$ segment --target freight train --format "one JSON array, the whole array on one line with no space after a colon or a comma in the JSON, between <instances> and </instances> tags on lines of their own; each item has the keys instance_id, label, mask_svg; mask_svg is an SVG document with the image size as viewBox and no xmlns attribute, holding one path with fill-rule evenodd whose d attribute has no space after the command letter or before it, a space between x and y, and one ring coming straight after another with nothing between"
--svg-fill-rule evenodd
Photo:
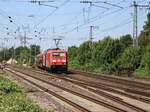
<instances>
[{"instance_id":1,"label":"freight train","mask_svg":"<svg viewBox=\"0 0 150 112\"><path fill-rule=\"evenodd\" d=\"M67 51L57 48L55 49L49 49L47 50L42 54L37 55L36 59L36 63L39 68L43 68L51 72L56 72L58 71L63 72L67 72L68 68L68 61L67 56L68 58L67 53Z\"/></svg>"}]
</instances>

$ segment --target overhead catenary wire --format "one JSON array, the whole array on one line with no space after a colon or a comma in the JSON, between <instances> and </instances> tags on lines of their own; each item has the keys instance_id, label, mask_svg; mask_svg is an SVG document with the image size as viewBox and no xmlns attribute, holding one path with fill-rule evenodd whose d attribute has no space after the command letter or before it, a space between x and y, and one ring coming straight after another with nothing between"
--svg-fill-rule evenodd
<instances>
[{"instance_id":1,"label":"overhead catenary wire","mask_svg":"<svg viewBox=\"0 0 150 112\"><path fill-rule=\"evenodd\" d=\"M55 9L45 17L36 25L34 26L38 26L47 20L49 16L50 17L52 14L53 16L53 12L54 14L58 9L62 7L71 0L65 0L63 3L58 6L59 7Z\"/></svg>"},{"instance_id":2,"label":"overhead catenary wire","mask_svg":"<svg viewBox=\"0 0 150 112\"><path fill-rule=\"evenodd\" d=\"M71 18L71 20L64 24L62 24L65 21L61 22L62 25L63 26L59 25L53 27L58 28L58 31L57 29L55 30L59 33L56 33L56 36L61 34L63 33L65 35L69 34L74 31L76 37L78 37L77 35L80 33L82 33L81 30L88 29L89 27L89 25L97 25L99 20L104 20L104 18L109 16L110 15L110 16L117 13L118 14L120 12L125 13L121 11L124 11L124 9L118 8L120 9L114 8L110 9L109 11L103 12L104 11L100 12L102 13L94 12L94 14L92 9L92 14L90 15L92 15L89 19L90 21L89 22L85 24L86 23L81 23L84 22L79 20L83 19L81 17L83 16L79 15L78 17L78 15L73 18ZM105 30L104 32L111 31L111 29L112 27L112 30L119 29L117 28L121 28L124 26L120 27L118 25L120 24L115 23L118 24L110 27L109 26L111 25L107 26L109 28L102 29L100 29L100 31ZM40 23L39 25L37 26L39 30L40 27L39 26L45 22L46 22L47 18L53 15L56 16L57 14L55 13L57 10L51 15L46 18L46 20L42 21L43 18L40 19L42 20L38 22L39 23ZM128 2L129 4L130 0L121 0L119 1L119 0L114 3L117 4L116 2L120 3L121 5L119 6L125 6L121 4L121 3L126 2ZM140 0L141 2L145 2L145 0ZM46 34L48 35L51 33L49 32ZM114 11L114 13L112 14L109 13L113 13L112 12ZM79 13L82 14L82 11ZM127 23L128 21L123 22L125 23L125 22ZM128 8L130 7L126 8L126 9L130 9ZM70 0L71 2L73 1L71 0ZM106 5L107 4L103 5L106 6ZM97 9L99 8L94 8ZM65 27L63 28L60 27ZM101 34L103 33L102 31ZM111 7L110 5L109 7ZM42 22L41 24L40 22ZM101 27L103 28L103 26ZM115 10L116 9L118 10ZM86 31L85 32L86 34Z\"/></svg>"},{"instance_id":3,"label":"overhead catenary wire","mask_svg":"<svg viewBox=\"0 0 150 112\"><path fill-rule=\"evenodd\" d=\"M94 36L102 33L103 31L103 33L109 31L115 30L119 28L124 27L124 26L129 24L132 23L132 20L128 20L128 21L123 22L114 26L104 29L100 30L100 32L95 34L94 35Z\"/></svg>"},{"instance_id":4,"label":"overhead catenary wire","mask_svg":"<svg viewBox=\"0 0 150 112\"><path fill-rule=\"evenodd\" d=\"M66 34L76 30L78 28L76 27L81 27L87 24L89 24L96 21L100 19L99 17L100 15L103 16L102 19L104 16L111 15L118 12L123 10L129 8L129 6L119 9L116 9L118 10L112 11L110 12L105 14L106 11L107 13L108 10L96 15L96 16L90 18L88 23L84 24L86 23L80 24L77 26L76 26L73 28L63 33L59 33L62 34ZM120 4L120 2L116 3L119 4ZM123 0L122 4L124 2ZM104 15L101 14L103 14L104 12ZM69 25L70 25L70 24L69 23Z\"/></svg>"},{"instance_id":5,"label":"overhead catenary wire","mask_svg":"<svg viewBox=\"0 0 150 112\"><path fill-rule=\"evenodd\" d=\"M72 29L63 33L60 34L66 34L76 30L77 28L77 26L75 27ZM118 12L121 10L123 9L121 9L116 11L113 13ZM130 7L131 6L127 6L127 7L124 8L126 9ZM83 24L80 26L79 24L78 27L79 27L83 26L82 25L84 26L84 24ZM92 19L99 17L97 16L93 18ZM125 3L125 0L121 0L124 1ZM110 13L112 13L111 11ZM121 2L120 1L120 3L121 3Z\"/></svg>"},{"instance_id":6,"label":"overhead catenary wire","mask_svg":"<svg viewBox=\"0 0 150 112\"><path fill-rule=\"evenodd\" d=\"M73 22L73 20L76 20L77 19L77 16L80 16L80 14L82 14L82 11L78 13L80 13L75 16L75 17L70 20L70 21L64 24L61 25L55 26L55 28L60 28L60 27L64 27L65 26L66 27L66 26L70 26L77 23L76 22ZM108 7L107 10L103 11L96 16L89 19L95 19L95 18L98 18L99 15L108 11ZM122 0L116 4L120 4L126 1L125 0ZM92 21L89 21L88 23L91 23ZM72 2L77 2L77 1L72 1ZM116 11L119 11L120 9ZM112 8L112 7L111 7ZM125 7L126 8L126 7ZM84 8L83 8L84 9ZM109 9L110 9L110 8ZM122 9L121 9L122 10ZM113 12L112 13L113 13ZM71 24L72 23L72 24Z\"/></svg>"},{"instance_id":7,"label":"overhead catenary wire","mask_svg":"<svg viewBox=\"0 0 150 112\"><path fill-rule=\"evenodd\" d=\"M123 7L116 4L110 3L106 1L102 2L104 1L98 1L94 3L102 3L113 6L114 7L120 8L123 9Z\"/></svg>"},{"instance_id":8,"label":"overhead catenary wire","mask_svg":"<svg viewBox=\"0 0 150 112\"><path fill-rule=\"evenodd\" d=\"M57 27L66 27L66 26L70 26L77 23L76 22L73 22L71 21L71 23L73 23L74 24L66 23L66 24L64 24ZM80 27L80 24L75 27L69 31L73 31L79 28L78 27ZM95 18L98 18L98 16L94 18L90 18L90 19L93 19L93 21L88 22L89 23L93 22L97 20ZM76 17L75 17L76 20ZM120 1L122 3L121 1ZM123 2L125 2L123 1ZM95 20L94 19L95 19ZM62 33L61 34L62 34Z\"/></svg>"},{"instance_id":9,"label":"overhead catenary wire","mask_svg":"<svg viewBox=\"0 0 150 112\"><path fill-rule=\"evenodd\" d=\"M119 28L124 27L124 26L129 24L132 23L132 20L129 19L129 20L114 26L113 26L109 28L104 29L100 30L104 33L104 32L114 30ZM76 29L72 29L71 32L74 30Z\"/></svg>"},{"instance_id":10,"label":"overhead catenary wire","mask_svg":"<svg viewBox=\"0 0 150 112\"><path fill-rule=\"evenodd\" d=\"M80 28L85 25L87 24L80 24L76 26L68 31L64 32L65 33L61 33L58 35L63 34L67 34L78 29L80 26ZM94 18L98 18L99 19L98 15L95 17L90 19L94 19L92 20L88 23L96 21L97 19ZM114 13L118 12L123 9L120 9L114 12ZM110 12L110 16L111 14L113 12ZM123 3L125 0L122 0ZM68 25L70 25L69 23ZM120 2L121 4L121 1ZM109 14L108 13L108 15L109 15Z\"/></svg>"},{"instance_id":11,"label":"overhead catenary wire","mask_svg":"<svg viewBox=\"0 0 150 112\"><path fill-rule=\"evenodd\" d=\"M119 9L118 11L118 9L114 11L112 11L108 13L101 15L103 17L93 20L94 18L93 17L91 18L90 19L89 23L85 24L85 23L78 25L79 28L80 26L80 28L90 23L101 19L107 16L112 15L115 13L119 12L123 10L125 10L125 8L123 9ZM59 34L67 34L76 30L77 26L76 25L75 27L65 32Z\"/></svg>"},{"instance_id":12,"label":"overhead catenary wire","mask_svg":"<svg viewBox=\"0 0 150 112\"><path fill-rule=\"evenodd\" d=\"M103 33L106 32L116 30L116 29L124 27L127 25L131 24L133 21L131 18L129 18L120 23L116 25L112 26L108 28L102 29L99 31L100 32L93 35L95 36L99 34L102 34L103 31ZM145 17L147 16L143 16L141 18Z\"/></svg>"}]
</instances>

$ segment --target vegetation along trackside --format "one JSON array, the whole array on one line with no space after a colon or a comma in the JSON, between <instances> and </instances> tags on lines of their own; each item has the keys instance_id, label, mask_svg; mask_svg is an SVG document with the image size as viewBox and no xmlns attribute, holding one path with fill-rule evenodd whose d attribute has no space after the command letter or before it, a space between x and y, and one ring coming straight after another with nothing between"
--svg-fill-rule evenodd
<instances>
[{"instance_id":1,"label":"vegetation along trackside","mask_svg":"<svg viewBox=\"0 0 150 112\"><path fill-rule=\"evenodd\" d=\"M33 103L28 99L26 97L23 93L23 92L22 88L18 86L9 80L5 78L1 73L0 75L0 112L42 112L42 108L41 110L37 105Z\"/></svg>"},{"instance_id":2,"label":"vegetation along trackside","mask_svg":"<svg viewBox=\"0 0 150 112\"><path fill-rule=\"evenodd\" d=\"M69 47L68 51L69 57L69 63L70 67L74 69L78 69L87 71L91 71L103 73L116 74L122 75L124 74L132 76L134 75L139 76L149 77L150 75L150 27L149 29L150 23L150 12L147 17L147 21L146 21L142 31L141 32L138 38L139 38L139 45L137 46L133 46L132 41L132 36L128 34L120 37L121 38L114 38L109 36L104 38L105 39L94 42L89 41L85 42L78 47L75 46Z\"/></svg>"}]
</instances>

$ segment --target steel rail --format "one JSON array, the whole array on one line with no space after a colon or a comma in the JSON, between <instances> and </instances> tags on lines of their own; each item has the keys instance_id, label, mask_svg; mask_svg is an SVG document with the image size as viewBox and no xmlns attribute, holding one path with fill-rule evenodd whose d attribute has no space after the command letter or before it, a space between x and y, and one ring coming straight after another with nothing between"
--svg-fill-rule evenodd
<instances>
[{"instance_id":1,"label":"steel rail","mask_svg":"<svg viewBox=\"0 0 150 112\"><path fill-rule=\"evenodd\" d=\"M126 79L124 79L120 77L116 77L105 75L99 75L98 77L96 73L87 72L79 71L71 70L71 72L76 73L78 73L82 75L82 73L85 77L86 76L94 78L102 79L103 80L114 81L118 83L125 84L126 85L133 86L141 88L150 89L150 84L147 84L142 82Z\"/></svg>"},{"instance_id":2,"label":"steel rail","mask_svg":"<svg viewBox=\"0 0 150 112\"><path fill-rule=\"evenodd\" d=\"M81 97L88 100L100 105L104 106L105 107L113 110L117 112L127 112L127 111L122 109L118 107L116 107L106 102L95 99L90 97L86 95L84 95L74 91L68 89L57 85L50 82L44 80L40 78L30 75L27 73L17 70L14 71L16 71L24 74L33 78L41 81L45 83L49 84L53 86L61 89L68 92L80 97ZM147 112L143 110L142 110L141 112Z\"/></svg>"},{"instance_id":3,"label":"steel rail","mask_svg":"<svg viewBox=\"0 0 150 112\"><path fill-rule=\"evenodd\" d=\"M122 101L123 100L118 97L115 97L105 92L98 90L93 89L87 86L81 84L79 85L93 92L105 97L110 99L114 101L127 107L131 109L135 110L139 112L145 112L145 110L135 106L126 102ZM100 103L98 99L98 101L94 99L92 99L89 97L85 95L82 95L78 93L71 90L67 89L63 87L61 87L57 85L44 80L40 78L38 78L34 76L24 73L25 74L35 78L35 79L40 80L47 83L59 88L69 92L75 95L79 95L78 96L86 98L88 100L90 100L96 103L101 104L101 101Z\"/></svg>"},{"instance_id":4,"label":"steel rail","mask_svg":"<svg viewBox=\"0 0 150 112\"><path fill-rule=\"evenodd\" d=\"M82 85L83 86L84 85L96 88L101 89L103 89L107 91L116 93L122 95L129 97L134 99L139 100L146 103L150 103L150 99L145 99L147 98L140 97L127 93L122 92L114 89L110 87L108 87L105 85L98 85L98 86L92 83L83 81L84 80L80 80L80 83L79 80L77 81L78 80L74 81L76 80L72 81L72 79L68 80L70 79L66 78L54 75L47 72L45 73L44 74L41 70L39 71L31 70L30 68L30 71L33 71L37 73L40 73L44 75L47 74L45 75L49 75L56 78L60 78L64 80L68 81L75 84ZM131 90L131 91L135 93L135 91ZM141 95L140 92L139 94Z\"/></svg>"},{"instance_id":5,"label":"steel rail","mask_svg":"<svg viewBox=\"0 0 150 112\"><path fill-rule=\"evenodd\" d=\"M58 98L63 101L68 103L70 105L78 109L83 112L91 112L91 111L73 102L63 97L48 89L35 83L28 79L24 77L19 75L16 73L12 71L7 69L8 70L4 69L7 71L11 72L11 73L16 75L21 78L32 84L41 89L45 92Z\"/></svg>"}]
</instances>

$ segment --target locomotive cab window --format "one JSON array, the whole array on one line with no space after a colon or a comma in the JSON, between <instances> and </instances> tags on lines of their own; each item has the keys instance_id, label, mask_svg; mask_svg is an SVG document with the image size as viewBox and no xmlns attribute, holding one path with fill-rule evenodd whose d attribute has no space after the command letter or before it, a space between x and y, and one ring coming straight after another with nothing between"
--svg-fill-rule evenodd
<instances>
[{"instance_id":1,"label":"locomotive cab window","mask_svg":"<svg viewBox=\"0 0 150 112\"><path fill-rule=\"evenodd\" d=\"M53 52L52 55L54 57L65 57L65 53L63 52Z\"/></svg>"}]
</instances>

